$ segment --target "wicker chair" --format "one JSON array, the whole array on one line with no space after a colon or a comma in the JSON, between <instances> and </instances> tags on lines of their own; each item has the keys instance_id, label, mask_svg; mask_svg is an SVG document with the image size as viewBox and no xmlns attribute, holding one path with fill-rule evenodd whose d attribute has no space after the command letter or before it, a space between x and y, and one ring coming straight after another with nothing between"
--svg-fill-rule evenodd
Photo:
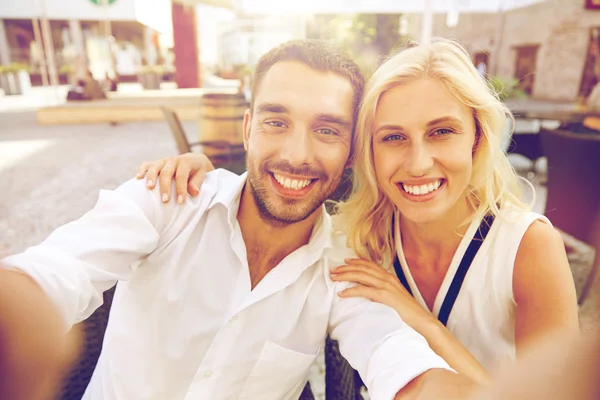
<instances>
[{"instance_id":1,"label":"wicker chair","mask_svg":"<svg viewBox=\"0 0 600 400\"><path fill-rule=\"evenodd\" d=\"M363 384L357 371L354 370L347 361L340 353L337 341L327 338L325 349L325 377L326 383L325 387L327 400L363 400L360 390Z\"/></svg>"},{"instance_id":2,"label":"wicker chair","mask_svg":"<svg viewBox=\"0 0 600 400\"><path fill-rule=\"evenodd\" d=\"M107 326L109 314L115 289L114 287L104 293L104 304L99 308L87 319L81 323L83 325L84 341L83 347L78 361L65 381L61 390L61 394L58 398L62 400L80 400L85 392L97 363L102 347L104 335Z\"/></svg>"},{"instance_id":3,"label":"wicker chair","mask_svg":"<svg viewBox=\"0 0 600 400\"><path fill-rule=\"evenodd\" d=\"M209 156L210 159L215 168L223 168L238 174L242 173L246 170L245 157L245 149L243 145L233 144L225 140L202 141L191 143L189 142L179 118L174 110L166 107L160 107L170 129L176 144L179 154L183 154L191 152L193 148L198 146L203 148L212 150L213 155Z\"/></svg>"},{"instance_id":4,"label":"wicker chair","mask_svg":"<svg viewBox=\"0 0 600 400\"><path fill-rule=\"evenodd\" d=\"M548 193L545 214L556 227L577 238L587 243L592 243L594 217L600 214L600 185L596 184L597 176L600 169L600 133L579 133L563 130L550 130L542 128L540 134L542 145L548 160L548 178L547 185ZM579 297L579 304L583 303L593 282L593 278L597 272L593 270L587 280L585 287Z\"/></svg>"}]
</instances>

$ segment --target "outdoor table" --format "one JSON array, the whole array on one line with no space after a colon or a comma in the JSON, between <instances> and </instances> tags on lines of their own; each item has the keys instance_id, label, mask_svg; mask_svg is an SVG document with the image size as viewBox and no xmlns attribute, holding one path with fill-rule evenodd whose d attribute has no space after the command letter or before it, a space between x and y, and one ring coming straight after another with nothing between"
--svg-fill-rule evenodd
<instances>
[{"instance_id":1,"label":"outdoor table","mask_svg":"<svg viewBox=\"0 0 600 400\"><path fill-rule=\"evenodd\" d=\"M541 126L552 129L556 129L561 125L581 123L585 117L593 116L600 117L600 114L575 111L558 110L554 111L526 111L512 110L515 120L515 128L507 152L515 154L520 154L533 161L534 168L538 159L544 155L538 133ZM526 122L532 122L528 125Z\"/></svg>"}]
</instances>

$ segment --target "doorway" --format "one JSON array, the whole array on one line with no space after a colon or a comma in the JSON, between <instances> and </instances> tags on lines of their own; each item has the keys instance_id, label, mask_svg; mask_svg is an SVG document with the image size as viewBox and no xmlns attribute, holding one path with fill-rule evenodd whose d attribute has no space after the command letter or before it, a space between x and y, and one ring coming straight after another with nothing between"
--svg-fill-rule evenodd
<instances>
[{"instance_id":1,"label":"doorway","mask_svg":"<svg viewBox=\"0 0 600 400\"><path fill-rule=\"evenodd\" d=\"M535 78L536 64L537 54L539 49L539 45L530 45L526 46L522 46L516 47L516 59L514 76L518 81L518 88L522 90L529 95L531 95L533 90Z\"/></svg>"},{"instance_id":2,"label":"doorway","mask_svg":"<svg viewBox=\"0 0 600 400\"><path fill-rule=\"evenodd\" d=\"M477 52L479 53L475 53L474 62L474 64L479 72L483 75L485 76L489 70L489 57L488 53L482 52Z\"/></svg>"},{"instance_id":3,"label":"doorway","mask_svg":"<svg viewBox=\"0 0 600 400\"><path fill-rule=\"evenodd\" d=\"M590 29L590 33L588 49L583 71L579 92L579 95L583 98L587 98L596 84L599 82L600 76L600 27Z\"/></svg>"}]
</instances>

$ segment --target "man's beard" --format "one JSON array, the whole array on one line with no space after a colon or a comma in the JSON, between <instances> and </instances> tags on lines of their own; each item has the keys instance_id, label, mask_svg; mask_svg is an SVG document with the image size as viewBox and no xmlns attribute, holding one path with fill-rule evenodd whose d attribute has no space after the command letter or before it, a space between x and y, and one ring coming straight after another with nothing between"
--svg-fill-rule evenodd
<instances>
[{"instance_id":1,"label":"man's beard","mask_svg":"<svg viewBox=\"0 0 600 400\"><path fill-rule=\"evenodd\" d=\"M342 179L342 172L332 181L324 171L309 167L294 168L284 161L274 162L267 160L259 165L254 164L252 157L247 153L248 184L259 212L262 219L276 225L287 225L303 221L319 209L335 190ZM270 172L274 169L278 172L301 176L310 176L318 179L317 186L313 188L310 193L313 197L305 199L287 199L279 197L282 205L276 205L269 202L269 196L272 190L266 180L271 179Z\"/></svg>"}]
</instances>

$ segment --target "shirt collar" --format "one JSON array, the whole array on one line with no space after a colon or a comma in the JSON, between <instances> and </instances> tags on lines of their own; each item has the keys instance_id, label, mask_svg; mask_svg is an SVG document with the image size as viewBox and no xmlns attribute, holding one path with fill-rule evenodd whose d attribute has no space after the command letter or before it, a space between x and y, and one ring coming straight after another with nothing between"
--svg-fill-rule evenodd
<instances>
[{"instance_id":1,"label":"shirt collar","mask_svg":"<svg viewBox=\"0 0 600 400\"><path fill-rule=\"evenodd\" d=\"M320 255L326 250L333 247L332 240L332 221L331 217L327 212L324 204L321 208L321 213L314 225L310 239L309 238L308 249L309 253L319 254Z\"/></svg>"},{"instance_id":2,"label":"shirt collar","mask_svg":"<svg viewBox=\"0 0 600 400\"><path fill-rule=\"evenodd\" d=\"M230 211L234 207L236 214L239 207L240 196L247 179L247 171L242 174L234 177L230 181L228 178L226 184L219 184L213 200L208 208L213 208L216 204L220 204Z\"/></svg>"}]
</instances>

